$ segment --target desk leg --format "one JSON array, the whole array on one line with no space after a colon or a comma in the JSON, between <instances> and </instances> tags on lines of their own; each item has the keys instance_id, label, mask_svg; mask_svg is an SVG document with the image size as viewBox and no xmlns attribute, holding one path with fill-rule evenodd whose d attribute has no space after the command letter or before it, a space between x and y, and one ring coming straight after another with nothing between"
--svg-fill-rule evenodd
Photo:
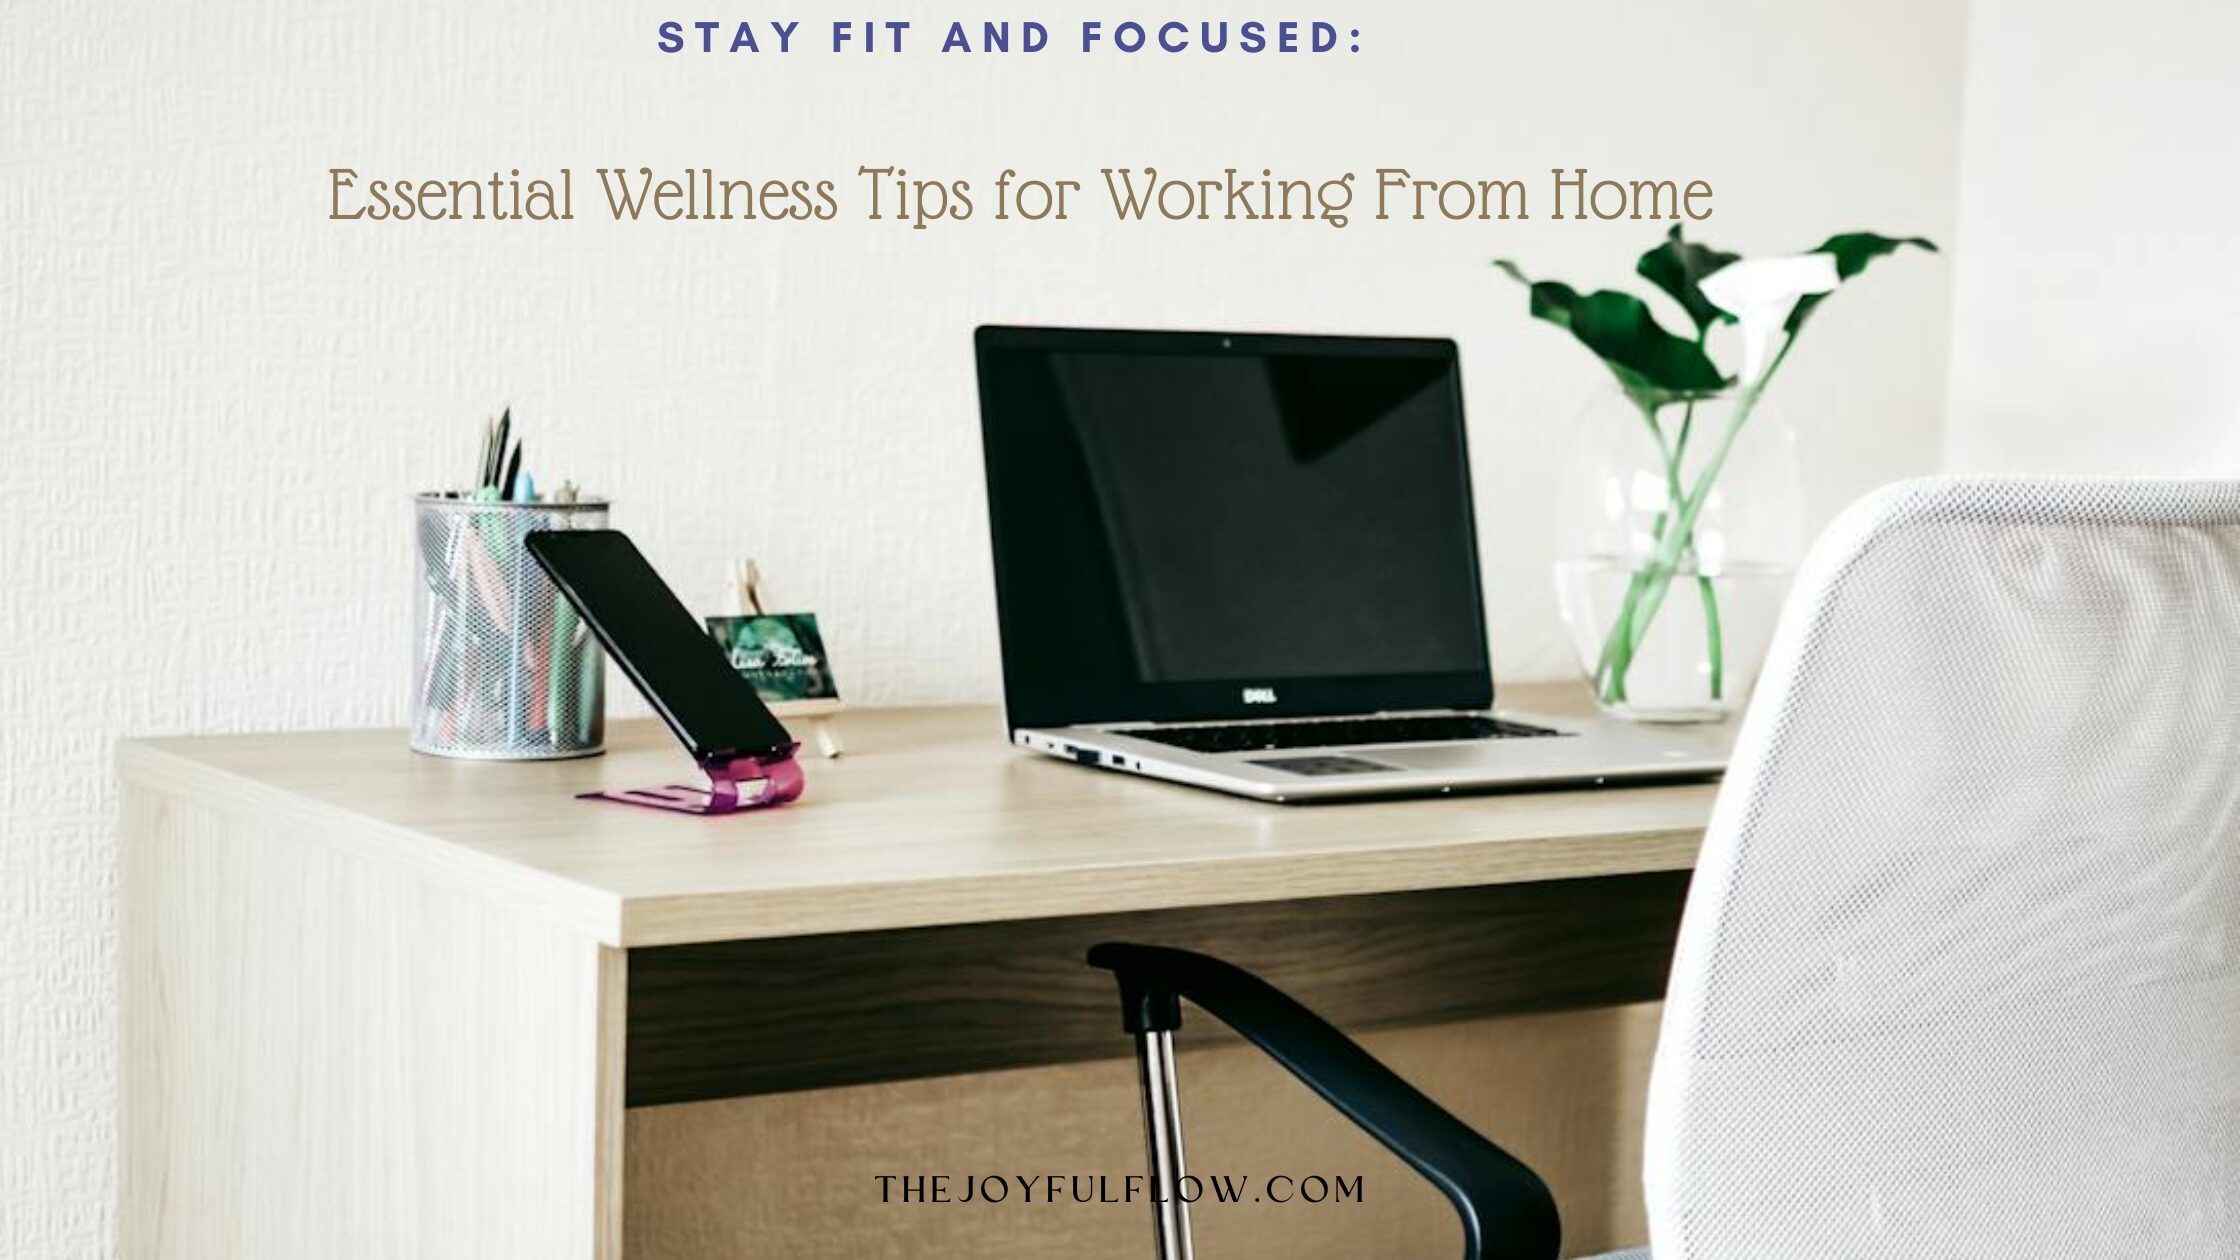
<instances>
[{"instance_id":1,"label":"desk leg","mask_svg":"<svg viewBox=\"0 0 2240 1260\"><path fill-rule=\"evenodd\" d=\"M120 1251L125 1260L610 1260L619 1258L624 955L534 916L438 886L413 870L407 856L325 835L315 844L237 802L205 800L131 784L124 797L122 940L123 1038Z\"/></svg>"}]
</instances>

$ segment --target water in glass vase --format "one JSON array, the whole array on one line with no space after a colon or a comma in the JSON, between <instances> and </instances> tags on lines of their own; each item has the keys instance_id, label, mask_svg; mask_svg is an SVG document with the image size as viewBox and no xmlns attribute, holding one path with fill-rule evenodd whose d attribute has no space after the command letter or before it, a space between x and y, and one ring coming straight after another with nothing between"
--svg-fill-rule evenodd
<instances>
[{"instance_id":1,"label":"water in glass vase","mask_svg":"<svg viewBox=\"0 0 2240 1260\"><path fill-rule=\"evenodd\" d=\"M1583 663L1593 663L1598 703L1613 714L1648 721L1715 721L1730 715L1745 697L1765 657L1792 574L1788 567L1769 563L1732 563L1716 574L1701 574L1691 565L1676 570L1662 604L1633 639L1628 660L1603 662L1632 592L1647 584L1640 569L1619 556L1560 560L1556 566L1559 600L1573 646ZM1642 600L1634 598L1637 619Z\"/></svg>"},{"instance_id":2,"label":"water in glass vase","mask_svg":"<svg viewBox=\"0 0 2240 1260\"><path fill-rule=\"evenodd\" d=\"M1777 411L1747 417L1730 397L1709 398L1650 420L1625 399L1603 397L1580 418L1562 505L1556 576L1561 613L1585 676L1604 711L1636 721L1717 721L1738 712L1759 672L1802 543L1802 508L1793 432Z\"/></svg>"}]
</instances>

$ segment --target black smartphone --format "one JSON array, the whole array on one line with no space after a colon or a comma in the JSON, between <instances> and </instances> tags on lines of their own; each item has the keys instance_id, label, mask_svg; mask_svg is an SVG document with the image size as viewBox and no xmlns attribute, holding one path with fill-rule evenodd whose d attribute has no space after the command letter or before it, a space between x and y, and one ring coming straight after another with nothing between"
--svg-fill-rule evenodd
<instances>
[{"instance_id":1,"label":"black smartphone","mask_svg":"<svg viewBox=\"0 0 2240 1260\"><path fill-rule=\"evenodd\" d=\"M697 761L775 753L790 748L795 742L750 685L735 671L724 653L625 534L611 530L536 531L527 536L526 548L592 629L604 647Z\"/></svg>"}]
</instances>

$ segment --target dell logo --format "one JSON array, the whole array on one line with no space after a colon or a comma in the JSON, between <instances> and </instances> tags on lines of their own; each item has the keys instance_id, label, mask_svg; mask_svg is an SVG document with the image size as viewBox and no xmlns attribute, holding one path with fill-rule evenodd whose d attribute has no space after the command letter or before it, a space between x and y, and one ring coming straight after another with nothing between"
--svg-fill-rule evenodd
<instances>
[{"instance_id":1,"label":"dell logo","mask_svg":"<svg viewBox=\"0 0 2240 1260\"><path fill-rule=\"evenodd\" d=\"M1243 703L1255 705L1275 705L1278 701L1275 689L1266 687L1247 687L1242 690Z\"/></svg>"}]
</instances>

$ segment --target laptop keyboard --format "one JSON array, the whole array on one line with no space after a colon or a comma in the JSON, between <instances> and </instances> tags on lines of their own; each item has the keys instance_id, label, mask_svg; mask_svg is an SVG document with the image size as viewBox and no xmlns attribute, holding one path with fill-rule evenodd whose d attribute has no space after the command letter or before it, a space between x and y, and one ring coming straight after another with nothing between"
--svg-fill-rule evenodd
<instances>
[{"instance_id":1,"label":"laptop keyboard","mask_svg":"<svg viewBox=\"0 0 2240 1260\"><path fill-rule=\"evenodd\" d=\"M1336 746L1469 741L1559 736L1559 731L1477 715L1455 714L1383 717L1175 727L1125 731L1131 737L1202 753L1225 753Z\"/></svg>"}]
</instances>

